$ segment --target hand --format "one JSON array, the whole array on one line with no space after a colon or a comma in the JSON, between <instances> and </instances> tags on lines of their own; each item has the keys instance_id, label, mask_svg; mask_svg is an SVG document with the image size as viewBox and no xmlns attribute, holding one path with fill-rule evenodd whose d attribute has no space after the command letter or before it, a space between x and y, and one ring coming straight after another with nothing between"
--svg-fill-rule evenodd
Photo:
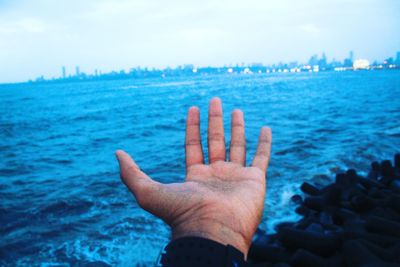
<instances>
[{"instance_id":1,"label":"hand","mask_svg":"<svg viewBox=\"0 0 400 267\"><path fill-rule=\"evenodd\" d=\"M143 172L139 168L127 153L120 150L116 153L120 166L121 179L133 194L142 208L162 219L172 228L172 239L188 236L198 236L214 240L225 245L229 244L235 247L247 255L254 234L261 220L266 188L266 172L270 156L271 138L271 130L265 126L261 130L257 151L252 163L251 167L245 167L246 155L243 114L239 109L232 112L230 152L230 161L226 161L226 153L222 114L221 99L213 98L210 103L208 118L208 131L209 165L204 164L200 133L200 114L198 108L194 107L189 109L186 127L185 149L186 155L186 181L182 183L162 184L153 180Z\"/></svg>"}]
</instances>

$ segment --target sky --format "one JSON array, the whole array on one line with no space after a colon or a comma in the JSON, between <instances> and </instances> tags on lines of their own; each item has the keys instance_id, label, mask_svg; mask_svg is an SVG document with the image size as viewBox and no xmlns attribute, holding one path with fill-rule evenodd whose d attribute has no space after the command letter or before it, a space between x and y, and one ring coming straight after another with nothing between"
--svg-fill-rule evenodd
<instances>
[{"instance_id":1,"label":"sky","mask_svg":"<svg viewBox=\"0 0 400 267\"><path fill-rule=\"evenodd\" d=\"M373 61L395 56L400 49L400 0L199 0L84 0L0 0L0 83L27 81L42 75L46 78L61 76L61 70L64 65L68 74L73 74L77 65L82 72L93 73L95 69L105 72L113 70L128 70L136 66L163 68L169 66L173 67L185 64L193 64L197 66L215 66L257 63L269 64L293 61L307 62L311 55L325 52L329 60L333 59L342 60L353 50L356 58L363 58Z\"/></svg>"}]
</instances>

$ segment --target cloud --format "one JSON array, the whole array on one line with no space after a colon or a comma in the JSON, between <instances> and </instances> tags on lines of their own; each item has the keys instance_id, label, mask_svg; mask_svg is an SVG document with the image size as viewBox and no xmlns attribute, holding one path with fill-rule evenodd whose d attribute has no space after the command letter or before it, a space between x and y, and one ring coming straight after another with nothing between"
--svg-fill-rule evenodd
<instances>
[{"instance_id":1,"label":"cloud","mask_svg":"<svg viewBox=\"0 0 400 267\"><path fill-rule=\"evenodd\" d=\"M0 21L0 33L6 34L19 33L44 33L47 29L46 23L42 20L35 18L30 17L26 17L18 20L9 22L7 23Z\"/></svg>"},{"instance_id":2,"label":"cloud","mask_svg":"<svg viewBox=\"0 0 400 267\"><path fill-rule=\"evenodd\" d=\"M19 21L18 21L16 25L22 30L32 33L42 33L46 31L46 25L42 20L34 18L24 18Z\"/></svg>"},{"instance_id":3,"label":"cloud","mask_svg":"<svg viewBox=\"0 0 400 267\"><path fill-rule=\"evenodd\" d=\"M196 42L205 43L208 41L214 41L218 40L223 36L225 35L225 32L221 31L217 29L203 28L199 28L197 29L193 28L189 30L185 30L181 32L183 39L185 39L190 42Z\"/></svg>"},{"instance_id":4,"label":"cloud","mask_svg":"<svg viewBox=\"0 0 400 267\"><path fill-rule=\"evenodd\" d=\"M306 23L308 24L303 24L299 26L299 29L303 31L304 32L312 34L317 34L321 32L321 29L317 26L316 25L311 23Z\"/></svg>"},{"instance_id":5,"label":"cloud","mask_svg":"<svg viewBox=\"0 0 400 267\"><path fill-rule=\"evenodd\" d=\"M83 15L93 18L99 18L103 19L106 18L130 15L136 15L147 10L154 5L151 2L142 0L132 1L123 0L119 1L112 1L108 0L106 1L92 2L90 6L91 6L90 11Z\"/></svg>"}]
</instances>

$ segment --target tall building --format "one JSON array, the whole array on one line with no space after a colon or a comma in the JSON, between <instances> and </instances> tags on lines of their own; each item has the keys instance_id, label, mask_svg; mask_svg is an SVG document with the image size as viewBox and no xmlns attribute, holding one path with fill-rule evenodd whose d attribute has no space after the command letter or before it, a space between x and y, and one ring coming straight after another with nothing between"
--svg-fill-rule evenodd
<instances>
[{"instance_id":1,"label":"tall building","mask_svg":"<svg viewBox=\"0 0 400 267\"><path fill-rule=\"evenodd\" d=\"M349 57L344 60L344 66L347 67L352 67L353 65L354 58L354 54L353 51L350 51L349 53Z\"/></svg>"},{"instance_id":2,"label":"tall building","mask_svg":"<svg viewBox=\"0 0 400 267\"><path fill-rule=\"evenodd\" d=\"M320 68L325 69L327 66L327 58L325 52L323 52L322 55L321 59L319 59L318 64Z\"/></svg>"},{"instance_id":3,"label":"tall building","mask_svg":"<svg viewBox=\"0 0 400 267\"><path fill-rule=\"evenodd\" d=\"M349 54L349 59L352 61L354 61L354 55L353 51L350 51Z\"/></svg>"},{"instance_id":4,"label":"tall building","mask_svg":"<svg viewBox=\"0 0 400 267\"><path fill-rule=\"evenodd\" d=\"M80 71L79 66L76 66L76 76L80 76Z\"/></svg>"},{"instance_id":5,"label":"tall building","mask_svg":"<svg viewBox=\"0 0 400 267\"><path fill-rule=\"evenodd\" d=\"M66 77L66 68L64 65L62 68L62 78L65 79Z\"/></svg>"},{"instance_id":6,"label":"tall building","mask_svg":"<svg viewBox=\"0 0 400 267\"><path fill-rule=\"evenodd\" d=\"M318 65L318 61L319 61L317 54L314 55L309 59L308 64L312 66L317 65Z\"/></svg>"}]
</instances>

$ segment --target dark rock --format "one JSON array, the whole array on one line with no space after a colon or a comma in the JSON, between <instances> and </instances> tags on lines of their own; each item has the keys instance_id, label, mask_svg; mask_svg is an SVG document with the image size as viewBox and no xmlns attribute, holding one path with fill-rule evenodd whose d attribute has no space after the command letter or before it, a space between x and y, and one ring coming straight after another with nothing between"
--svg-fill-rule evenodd
<instances>
[{"instance_id":1,"label":"dark rock","mask_svg":"<svg viewBox=\"0 0 400 267\"><path fill-rule=\"evenodd\" d=\"M304 205L309 208L314 210L321 211L323 210L326 205L324 200L322 197L316 196L318 197L308 197L304 199Z\"/></svg>"},{"instance_id":2,"label":"dark rock","mask_svg":"<svg viewBox=\"0 0 400 267\"><path fill-rule=\"evenodd\" d=\"M315 223L311 223L306 229L306 231L310 232L323 233L324 233L324 229L321 224Z\"/></svg>"},{"instance_id":3,"label":"dark rock","mask_svg":"<svg viewBox=\"0 0 400 267\"><path fill-rule=\"evenodd\" d=\"M386 202L386 205L392 208L396 211L400 213L400 196L396 195L392 195L390 196L389 196Z\"/></svg>"},{"instance_id":4,"label":"dark rock","mask_svg":"<svg viewBox=\"0 0 400 267\"><path fill-rule=\"evenodd\" d=\"M368 195L375 199L383 199L387 197L387 194L378 188L376 187L374 187L369 190Z\"/></svg>"},{"instance_id":5,"label":"dark rock","mask_svg":"<svg viewBox=\"0 0 400 267\"><path fill-rule=\"evenodd\" d=\"M291 197L291 201L296 204L299 205L303 202L303 200L301 196L299 195L294 195Z\"/></svg>"},{"instance_id":6,"label":"dark rock","mask_svg":"<svg viewBox=\"0 0 400 267\"><path fill-rule=\"evenodd\" d=\"M319 256L302 249L298 249L295 253L292 258L291 262L293 266L300 267L321 267L325 266L328 267L329 263L323 258Z\"/></svg>"},{"instance_id":7,"label":"dark rock","mask_svg":"<svg viewBox=\"0 0 400 267\"><path fill-rule=\"evenodd\" d=\"M312 185L307 182L305 182L301 185L300 189L303 190L301 191L309 195L316 196L321 194L321 191L319 189Z\"/></svg>"},{"instance_id":8,"label":"dark rock","mask_svg":"<svg viewBox=\"0 0 400 267\"><path fill-rule=\"evenodd\" d=\"M369 198L365 196L361 195L356 195L358 196L355 196L351 199L351 203L355 211L363 212L367 211L371 209L375 206L373 201Z\"/></svg>"},{"instance_id":9,"label":"dark rock","mask_svg":"<svg viewBox=\"0 0 400 267\"><path fill-rule=\"evenodd\" d=\"M386 235L400 237L400 223L385 219L374 216L370 216L366 221L366 229L367 229L372 232L379 233Z\"/></svg>"},{"instance_id":10,"label":"dark rock","mask_svg":"<svg viewBox=\"0 0 400 267\"><path fill-rule=\"evenodd\" d=\"M261 262L257 263L252 263L251 266L254 267L275 267L276 265L272 263L266 262Z\"/></svg>"},{"instance_id":11,"label":"dark rock","mask_svg":"<svg viewBox=\"0 0 400 267\"><path fill-rule=\"evenodd\" d=\"M362 186L368 190L370 190L376 188L384 188L384 185L376 181L371 179L362 178L361 177L359 181Z\"/></svg>"},{"instance_id":12,"label":"dark rock","mask_svg":"<svg viewBox=\"0 0 400 267\"><path fill-rule=\"evenodd\" d=\"M358 219L358 214L355 213L350 210L344 208L340 208L336 210L335 210L332 215L333 222L338 225L342 225L347 221L353 221L357 219Z\"/></svg>"},{"instance_id":13,"label":"dark rock","mask_svg":"<svg viewBox=\"0 0 400 267\"><path fill-rule=\"evenodd\" d=\"M272 263L276 263L288 260L288 256L284 254L284 248L274 245L253 243L250 248L248 255L249 258L256 261L266 261Z\"/></svg>"},{"instance_id":14,"label":"dark rock","mask_svg":"<svg viewBox=\"0 0 400 267\"><path fill-rule=\"evenodd\" d=\"M396 154L394 157L395 167L396 169L400 169L400 154Z\"/></svg>"},{"instance_id":15,"label":"dark rock","mask_svg":"<svg viewBox=\"0 0 400 267\"><path fill-rule=\"evenodd\" d=\"M382 160L381 167L381 171L383 178L382 180L385 181L389 181L395 177L395 171L392 165L391 161L387 160L383 161Z\"/></svg>"},{"instance_id":16,"label":"dark rock","mask_svg":"<svg viewBox=\"0 0 400 267\"><path fill-rule=\"evenodd\" d=\"M367 178L373 180L378 180L378 179L380 175L380 164L376 161L371 164L371 169L369 173Z\"/></svg>"},{"instance_id":17,"label":"dark rock","mask_svg":"<svg viewBox=\"0 0 400 267\"><path fill-rule=\"evenodd\" d=\"M394 190L400 193L400 179L395 179L397 180L392 180L390 184L390 187Z\"/></svg>"},{"instance_id":18,"label":"dark rock","mask_svg":"<svg viewBox=\"0 0 400 267\"><path fill-rule=\"evenodd\" d=\"M359 240L351 240L344 243L343 246L344 258L345 266L360 267L364 267L383 266L379 264L383 263L375 256L372 253L366 248L362 245Z\"/></svg>"},{"instance_id":19,"label":"dark rock","mask_svg":"<svg viewBox=\"0 0 400 267\"><path fill-rule=\"evenodd\" d=\"M361 240L361 243L370 251L376 256L380 258L381 260L388 261L399 262L400 264L400 253L399 255L400 249L400 244L387 248L383 248L365 240Z\"/></svg>"},{"instance_id":20,"label":"dark rock","mask_svg":"<svg viewBox=\"0 0 400 267\"><path fill-rule=\"evenodd\" d=\"M333 185L326 187L324 191L324 200L325 200L327 204L333 205L337 205L340 203L342 196L343 191L341 187L336 185L337 184L333 184Z\"/></svg>"},{"instance_id":21,"label":"dark rock","mask_svg":"<svg viewBox=\"0 0 400 267\"><path fill-rule=\"evenodd\" d=\"M348 185L347 176L346 174L342 173L338 173L337 175L336 173L336 178L335 183L339 185L343 185L346 186Z\"/></svg>"},{"instance_id":22,"label":"dark rock","mask_svg":"<svg viewBox=\"0 0 400 267\"><path fill-rule=\"evenodd\" d=\"M299 221L298 221L296 225L296 229L299 229L304 230L308 227L313 223L317 221L316 219L311 216L309 216L304 218L303 218Z\"/></svg>"},{"instance_id":23,"label":"dark rock","mask_svg":"<svg viewBox=\"0 0 400 267\"><path fill-rule=\"evenodd\" d=\"M379 246L384 247L389 247L394 245L399 244L400 240L398 238L380 234L370 233L357 229L353 229L350 231L345 231L343 234L343 239L349 240L350 239L363 239L371 242Z\"/></svg>"},{"instance_id":24,"label":"dark rock","mask_svg":"<svg viewBox=\"0 0 400 267\"><path fill-rule=\"evenodd\" d=\"M301 185L301 190L307 195L304 199L299 195L293 196L291 200L298 205L295 211L304 217L295 223L285 222L276 227L277 232L272 239L264 234L265 238L259 237L254 241L249 253L249 261L264 262L259 266L303 266L307 267L320 266L332 267L337 266L371 267L380 266L389 267L400 266L400 154L396 154L393 167L391 161L373 162L368 177L360 177L355 170L349 170L345 173L337 174L334 183L328 185L321 189L306 182Z\"/></svg>"},{"instance_id":25,"label":"dark rock","mask_svg":"<svg viewBox=\"0 0 400 267\"><path fill-rule=\"evenodd\" d=\"M296 213L300 215L307 216L308 216L311 211L309 208L303 205L299 206L295 209L295 211Z\"/></svg>"},{"instance_id":26,"label":"dark rock","mask_svg":"<svg viewBox=\"0 0 400 267\"><path fill-rule=\"evenodd\" d=\"M350 186L355 184L358 182L358 178L357 174L355 170L349 170L345 173L340 173L336 175L336 184L343 186Z\"/></svg>"},{"instance_id":27,"label":"dark rock","mask_svg":"<svg viewBox=\"0 0 400 267\"><path fill-rule=\"evenodd\" d=\"M294 227L296 223L294 222L283 222L279 224L275 227L275 229L279 234L279 231L283 228L290 228Z\"/></svg>"},{"instance_id":28,"label":"dark rock","mask_svg":"<svg viewBox=\"0 0 400 267\"><path fill-rule=\"evenodd\" d=\"M299 230L288 228L281 228L279 234L279 238L284 245L289 248L294 249L305 249L322 256L328 256L334 254L340 246L340 241L337 237L318 233Z\"/></svg>"},{"instance_id":29,"label":"dark rock","mask_svg":"<svg viewBox=\"0 0 400 267\"><path fill-rule=\"evenodd\" d=\"M358 181L358 176L356 170L352 169L350 169L346 171L346 175L347 175L349 180L353 183L357 183Z\"/></svg>"},{"instance_id":30,"label":"dark rock","mask_svg":"<svg viewBox=\"0 0 400 267\"><path fill-rule=\"evenodd\" d=\"M375 161L371 163L371 170L374 171L378 172L378 174L381 170L380 167L380 163L376 161Z\"/></svg>"}]
</instances>

